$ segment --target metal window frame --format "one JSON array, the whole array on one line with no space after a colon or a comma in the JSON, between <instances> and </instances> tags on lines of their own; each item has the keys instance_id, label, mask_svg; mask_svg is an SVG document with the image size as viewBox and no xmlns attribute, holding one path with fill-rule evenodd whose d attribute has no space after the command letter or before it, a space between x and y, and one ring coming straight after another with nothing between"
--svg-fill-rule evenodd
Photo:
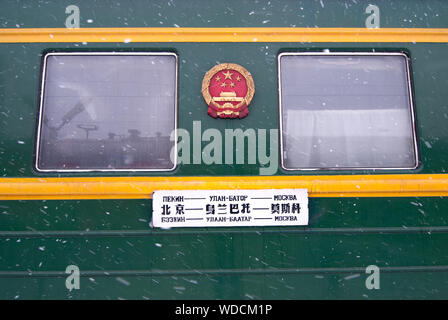
<instances>
[{"instance_id":1,"label":"metal window frame","mask_svg":"<svg viewBox=\"0 0 448 320\"><path fill-rule=\"evenodd\" d=\"M278 68L278 81L279 103L279 118L280 140L280 160L281 168L286 171L310 171L327 170L331 171L352 170L413 170L418 168L419 164L419 156L416 131L416 124L410 71L410 59L408 55L402 52L331 52L321 51L319 52L283 52L279 54L277 58ZM295 167L293 168L285 166L284 161L283 121L282 99L281 67L281 58L285 56L400 56L405 59L406 69L407 89L410 113L412 134L415 165L408 167Z\"/></svg>"},{"instance_id":2,"label":"metal window frame","mask_svg":"<svg viewBox=\"0 0 448 320\"><path fill-rule=\"evenodd\" d=\"M174 171L177 167L177 160L178 144L177 140L178 124L178 55L173 52L117 52L107 51L101 52L50 52L45 54L43 58L42 76L40 90L40 101L38 122L37 135L35 154L35 169L39 172L68 172L66 173L73 172L169 172ZM93 169L43 169L39 167L39 158L41 146L41 136L42 118L44 111L44 105L45 85L47 73L47 59L51 56L173 56L175 59L175 66L174 109L174 133L176 138L174 141L174 145L175 155L173 161L173 167L167 169L163 168L134 169L130 168L122 169L101 169L97 168Z\"/></svg>"}]
</instances>

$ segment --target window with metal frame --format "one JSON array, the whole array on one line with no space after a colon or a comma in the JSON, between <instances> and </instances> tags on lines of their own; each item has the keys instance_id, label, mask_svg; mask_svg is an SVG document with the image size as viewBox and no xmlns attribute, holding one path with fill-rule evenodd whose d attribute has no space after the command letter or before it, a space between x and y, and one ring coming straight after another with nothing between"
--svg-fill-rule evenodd
<instances>
[{"instance_id":1,"label":"window with metal frame","mask_svg":"<svg viewBox=\"0 0 448 320\"><path fill-rule=\"evenodd\" d=\"M409 60L406 54L399 52L388 53L364 52L303 52L299 53L283 53L278 56L281 144L281 157L282 167L287 170L380 169L413 169L417 167L418 160L412 94L411 90Z\"/></svg>"},{"instance_id":2,"label":"window with metal frame","mask_svg":"<svg viewBox=\"0 0 448 320\"><path fill-rule=\"evenodd\" d=\"M45 172L84 171L166 171L175 169L176 161L170 157L171 152L176 146L176 142L170 140L170 136L177 128L177 55L173 53L123 52L57 52L44 55L36 159L36 170Z\"/></svg>"}]
</instances>

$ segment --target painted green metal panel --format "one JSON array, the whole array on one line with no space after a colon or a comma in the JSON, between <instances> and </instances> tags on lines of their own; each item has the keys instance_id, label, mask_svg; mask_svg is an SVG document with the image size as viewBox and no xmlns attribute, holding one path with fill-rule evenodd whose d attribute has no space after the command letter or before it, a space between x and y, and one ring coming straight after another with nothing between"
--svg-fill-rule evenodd
<instances>
[{"instance_id":1,"label":"painted green metal panel","mask_svg":"<svg viewBox=\"0 0 448 320\"><path fill-rule=\"evenodd\" d=\"M276 58L278 53L287 50L323 49L327 48L335 50L407 50L411 56L412 64L418 139L422 165L419 169L394 171L402 173L444 173L448 168L448 146L445 138L448 134L445 124L448 119L448 93L445 89L448 84L446 51L448 44L392 44L388 43L360 44L331 44L266 43L246 44L176 44L166 48L166 44L147 44L135 43L131 47L136 50L158 50L162 47L176 52L179 56L179 127L192 132L193 121L201 121L202 132L210 127L220 130L223 136L225 128L236 129L258 128L269 129L278 128L278 91ZM0 89L2 108L0 151L6 155L1 159L3 177L57 176L57 174L37 174L33 169L33 158L35 146L36 119L39 102L41 56L47 49L82 50L70 44L27 44L24 49L24 44L2 44L0 50L0 67L2 71L1 77L3 85ZM230 61L244 65L253 75L256 88L256 93L250 106L249 116L241 120L215 119L207 116L207 107L200 92L203 75L216 63ZM181 166L173 172L162 175L259 175L259 165L236 165L231 166L215 165L203 166L190 164ZM82 49L99 50L124 49L129 46L121 44L87 44ZM297 174L297 171L283 172L279 169L277 174ZM160 175L160 173L135 173L132 175ZM77 176L96 176L98 173L84 173ZM103 175L124 175L121 173L104 173ZM315 172L301 172L301 174L315 174ZM371 171L356 171L360 173L371 173ZM61 174L61 176L73 176L73 174ZM211 57L209 60L197 57ZM27 88L19 91L15 88Z\"/></svg>"},{"instance_id":2,"label":"painted green metal panel","mask_svg":"<svg viewBox=\"0 0 448 320\"><path fill-rule=\"evenodd\" d=\"M242 299L263 298L284 299L307 298L359 299L368 298L448 298L448 201L444 198L357 198L323 199L312 198L310 202L310 225L306 228L215 228L156 230L149 228L152 205L151 200L0 201L0 298L82 298L87 299L110 298L193 298ZM407 50L411 59L421 166L418 170L395 171L402 173L445 173L448 168L448 68L446 43L128 43L2 44L0 51L0 177L98 176L98 173L57 175L36 173L33 167L42 54L49 50L169 50L179 54L179 127L191 130L193 120L201 120L203 129L216 128L222 131L227 128L278 128L277 56L281 51L302 50ZM365 9L369 1L323 1L167 1L151 1L79 3L82 27L364 27ZM207 108L200 93L202 79L206 71L219 62L234 62L242 65L253 74L256 90L248 118L240 120L215 120L207 115ZM448 3L441 1L375 1L381 10L381 27L448 28ZM64 27L65 9L73 1L3 1L0 5L0 28ZM167 176L240 175L258 175L259 165L210 166L183 165ZM70 292L65 288L65 266L77 264L82 271L81 289ZM366 290L364 267L374 263L382 269L380 290ZM159 173L133 173L127 175L154 176ZM329 171L300 174L334 174ZM124 174L105 173L101 176L115 176ZM277 174L298 174L279 170Z\"/></svg>"}]
</instances>

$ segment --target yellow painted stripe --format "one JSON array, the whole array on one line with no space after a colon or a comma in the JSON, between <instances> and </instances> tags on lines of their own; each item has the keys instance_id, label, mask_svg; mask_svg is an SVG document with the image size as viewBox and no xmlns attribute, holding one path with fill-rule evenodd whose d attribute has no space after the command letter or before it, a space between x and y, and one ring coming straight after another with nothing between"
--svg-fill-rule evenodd
<instances>
[{"instance_id":1,"label":"yellow painted stripe","mask_svg":"<svg viewBox=\"0 0 448 320\"><path fill-rule=\"evenodd\" d=\"M65 42L194 42L417 42L448 42L448 29L443 28L381 28L377 29L357 28L81 28L77 29L57 28L27 28L7 29L0 29L0 42L4 43Z\"/></svg>"},{"instance_id":2,"label":"yellow painted stripe","mask_svg":"<svg viewBox=\"0 0 448 320\"><path fill-rule=\"evenodd\" d=\"M211 189L269 189L292 188L304 188L308 189L310 197L395 197L434 196L448 196L448 174L397 174L395 175L350 175L318 176L244 176L222 177L103 177L69 178L0 178L0 200L63 199L140 199L151 198L153 190L179 190L192 189L196 190Z\"/></svg>"}]
</instances>

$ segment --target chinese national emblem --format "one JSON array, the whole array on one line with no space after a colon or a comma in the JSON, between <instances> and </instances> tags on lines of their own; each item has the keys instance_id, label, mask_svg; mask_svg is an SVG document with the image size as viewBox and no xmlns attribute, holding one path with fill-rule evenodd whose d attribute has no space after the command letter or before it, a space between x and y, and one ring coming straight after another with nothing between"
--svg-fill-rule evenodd
<instances>
[{"instance_id":1,"label":"chinese national emblem","mask_svg":"<svg viewBox=\"0 0 448 320\"><path fill-rule=\"evenodd\" d=\"M204 77L202 84L202 94L208 106L208 114L215 118L244 118L248 113L248 106L252 99L255 91L254 82L250 73L240 65L231 63L224 63L216 66L209 70Z\"/></svg>"}]
</instances>

